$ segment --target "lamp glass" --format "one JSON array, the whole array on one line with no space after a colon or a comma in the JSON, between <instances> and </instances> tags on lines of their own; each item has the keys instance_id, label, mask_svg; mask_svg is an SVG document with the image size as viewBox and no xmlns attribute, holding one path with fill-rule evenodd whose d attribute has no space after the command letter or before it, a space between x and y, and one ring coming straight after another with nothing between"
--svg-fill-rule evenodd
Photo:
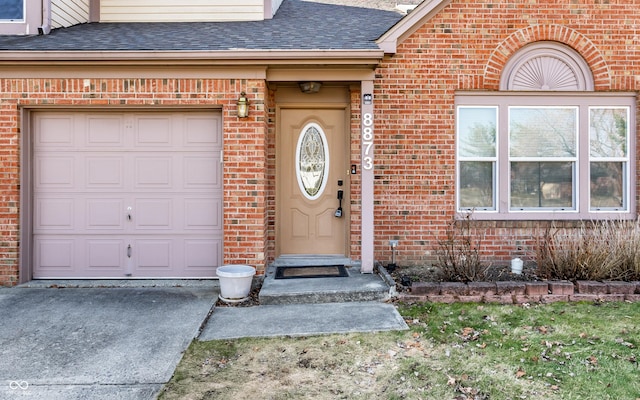
<instances>
[{"instance_id":1,"label":"lamp glass","mask_svg":"<svg viewBox=\"0 0 640 400\"><path fill-rule=\"evenodd\" d=\"M238 118L244 118L248 117L249 111L249 102L246 96L245 92L242 92L240 97L237 102L237 114Z\"/></svg>"}]
</instances>

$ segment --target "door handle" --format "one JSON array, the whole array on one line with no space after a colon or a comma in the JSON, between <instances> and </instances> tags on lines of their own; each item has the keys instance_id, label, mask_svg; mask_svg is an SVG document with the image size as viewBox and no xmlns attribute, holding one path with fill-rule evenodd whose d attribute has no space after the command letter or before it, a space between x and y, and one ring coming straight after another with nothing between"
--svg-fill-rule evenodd
<instances>
[{"instance_id":1,"label":"door handle","mask_svg":"<svg viewBox=\"0 0 640 400\"><path fill-rule=\"evenodd\" d=\"M342 205L342 201L344 193L343 190L338 190L337 193L337 198L339 202L339 206L334 215L338 218L341 218L343 214Z\"/></svg>"},{"instance_id":2,"label":"door handle","mask_svg":"<svg viewBox=\"0 0 640 400\"><path fill-rule=\"evenodd\" d=\"M127 210L127 211L126 215L128 220L131 221L132 219L132 207L128 207Z\"/></svg>"}]
</instances>

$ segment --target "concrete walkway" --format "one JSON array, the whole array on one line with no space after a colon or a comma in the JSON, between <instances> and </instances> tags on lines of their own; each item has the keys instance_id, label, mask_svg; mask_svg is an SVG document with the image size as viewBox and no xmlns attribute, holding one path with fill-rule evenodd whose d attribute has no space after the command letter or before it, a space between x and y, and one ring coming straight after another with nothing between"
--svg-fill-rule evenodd
<instances>
[{"instance_id":1,"label":"concrete walkway","mask_svg":"<svg viewBox=\"0 0 640 400\"><path fill-rule=\"evenodd\" d=\"M347 302L341 303L270 305L251 307L219 307L215 309L199 338L200 341L251 337L304 336L323 334L359 332L371 332L393 330L404 330L408 327L393 305L377 302Z\"/></svg>"},{"instance_id":2,"label":"concrete walkway","mask_svg":"<svg viewBox=\"0 0 640 400\"><path fill-rule=\"evenodd\" d=\"M265 305L249 307L214 307L219 294L219 281L90 281L36 281L14 288L0 288L0 399L77 400L129 399L136 400L155 399L165 383L169 381L186 348L196 338L202 341L246 337L302 336L324 334L409 329L393 305L377 301ZM354 276L352 289L371 284L368 280L380 278ZM307 279L300 282L289 282L289 286L294 288L298 285L313 287L322 282Z\"/></svg>"},{"instance_id":3,"label":"concrete walkway","mask_svg":"<svg viewBox=\"0 0 640 400\"><path fill-rule=\"evenodd\" d=\"M211 287L85 288L19 288L0 289L0 393L0 399L77 400L84 399L155 399L164 384L169 381L185 349L196 336L217 298L217 292Z\"/></svg>"}]
</instances>

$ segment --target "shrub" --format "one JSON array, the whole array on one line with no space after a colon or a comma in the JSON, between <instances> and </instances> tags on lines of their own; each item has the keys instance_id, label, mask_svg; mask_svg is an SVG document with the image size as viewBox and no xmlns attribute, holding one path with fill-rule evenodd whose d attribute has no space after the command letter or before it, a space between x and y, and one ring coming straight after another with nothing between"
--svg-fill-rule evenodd
<instances>
[{"instance_id":1,"label":"shrub","mask_svg":"<svg viewBox=\"0 0 640 400\"><path fill-rule=\"evenodd\" d=\"M536 248L536 257L539 275L548 279L583 280L632 280L640 278L640 227L637 222L625 221L604 220L598 221L582 222L578 228L573 229L552 227L545 230L544 234L539 238Z\"/></svg>"},{"instance_id":2,"label":"shrub","mask_svg":"<svg viewBox=\"0 0 640 400\"><path fill-rule=\"evenodd\" d=\"M438 240L438 246L436 250L437 263L434 265L439 268L445 281L455 281L460 282L481 281L486 278L486 273L489 267L481 261L480 252L480 245L484 237L483 233L471 227L471 214L460 220L453 219L447 226L445 239Z\"/></svg>"}]
</instances>

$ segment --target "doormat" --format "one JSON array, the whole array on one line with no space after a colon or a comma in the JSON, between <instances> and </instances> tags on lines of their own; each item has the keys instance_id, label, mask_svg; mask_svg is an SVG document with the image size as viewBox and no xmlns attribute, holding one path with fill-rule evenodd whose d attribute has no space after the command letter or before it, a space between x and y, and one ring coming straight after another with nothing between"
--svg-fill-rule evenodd
<instances>
[{"instance_id":1,"label":"doormat","mask_svg":"<svg viewBox=\"0 0 640 400\"><path fill-rule=\"evenodd\" d=\"M329 265L327 266L282 266L276 268L276 272L275 279L286 279L309 278L345 277L349 277L344 265Z\"/></svg>"}]
</instances>

